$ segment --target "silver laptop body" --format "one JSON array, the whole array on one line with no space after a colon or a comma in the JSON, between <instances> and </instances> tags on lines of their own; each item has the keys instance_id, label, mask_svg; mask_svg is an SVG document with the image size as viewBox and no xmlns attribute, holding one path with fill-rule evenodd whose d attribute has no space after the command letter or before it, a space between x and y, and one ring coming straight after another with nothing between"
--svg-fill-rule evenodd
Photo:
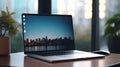
<instances>
[{"instance_id":1,"label":"silver laptop body","mask_svg":"<svg viewBox=\"0 0 120 67\"><path fill-rule=\"evenodd\" d=\"M73 25L72 20L72 16L70 15L47 15L31 14L22 14L22 25L23 31L24 47L24 53L28 56L39 59L49 62L55 62L64 61L73 60L86 59L93 58L104 57L104 55L95 54L90 52L81 51L77 50L75 50L74 38Z\"/></svg>"}]
</instances>

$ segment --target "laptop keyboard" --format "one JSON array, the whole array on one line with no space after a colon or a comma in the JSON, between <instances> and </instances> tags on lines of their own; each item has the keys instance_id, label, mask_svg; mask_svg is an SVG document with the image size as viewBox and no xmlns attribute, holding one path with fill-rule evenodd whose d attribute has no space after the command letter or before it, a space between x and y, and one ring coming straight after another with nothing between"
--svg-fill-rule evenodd
<instances>
[{"instance_id":1,"label":"laptop keyboard","mask_svg":"<svg viewBox=\"0 0 120 67\"><path fill-rule=\"evenodd\" d=\"M60 55L73 54L75 52L69 51L55 51L53 52L44 52L38 53L38 55L47 56Z\"/></svg>"}]
</instances>

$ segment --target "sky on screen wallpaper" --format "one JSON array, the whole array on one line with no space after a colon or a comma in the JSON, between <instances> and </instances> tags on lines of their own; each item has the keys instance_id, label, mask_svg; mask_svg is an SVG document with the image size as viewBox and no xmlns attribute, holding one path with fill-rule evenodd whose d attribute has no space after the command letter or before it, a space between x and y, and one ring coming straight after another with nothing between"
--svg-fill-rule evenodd
<instances>
[{"instance_id":1,"label":"sky on screen wallpaper","mask_svg":"<svg viewBox=\"0 0 120 67\"><path fill-rule=\"evenodd\" d=\"M37 16L29 15L25 15L24 20L24 29L25 29L24 31L25 35L24 33L25 38L32 39L41 38L45 38L47 35L48 39L54 39L63 37L62 38L66 37L69 38L69 37L73 38L73 31L72 26L71 17L67 16L68 17L64 16L43 16L35 15Z\"/></svg>"}]
</instances>

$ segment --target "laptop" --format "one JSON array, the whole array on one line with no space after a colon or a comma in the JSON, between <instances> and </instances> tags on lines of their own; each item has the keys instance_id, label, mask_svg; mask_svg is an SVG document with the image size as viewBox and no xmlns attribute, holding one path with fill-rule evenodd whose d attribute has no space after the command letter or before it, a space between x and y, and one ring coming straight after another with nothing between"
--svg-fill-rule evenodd
<instances>
[{"instance_id":1,"label":"laptop","mask_svg":"<svg viewBox=\"0 0 120 67\"><path fill-rule=\"evenodd\" d=\"M95 58L104 57L104 55L94 54L96 53L87 52L83 51L75 50L74 38L73 25L72 20L72 16L70 15L47 15L31 14L22 14L22 23L24 43L24 52L27 56L39 59L44 61L51 62L67 61L72 60L87 59L91 58Z\"/></svg>"}]
</instances>

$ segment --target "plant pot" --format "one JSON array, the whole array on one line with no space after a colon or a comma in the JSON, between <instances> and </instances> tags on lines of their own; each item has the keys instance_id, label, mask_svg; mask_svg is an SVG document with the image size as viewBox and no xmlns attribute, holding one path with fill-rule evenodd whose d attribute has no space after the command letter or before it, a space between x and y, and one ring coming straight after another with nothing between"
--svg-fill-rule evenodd
<instances>
[{"instance_id":1,"label":"plant pot","mask_svg":"<svg viewBox=\"0 0 120 67\"><path fill-rule=\"evenodd\" d=\"M0 37L0 55L9 55L10 51L9 45L10 47L9 42L9 38L7 37Z\"/></svg>"},{"instance_id":2,"label":"plant pot","mask_svg":"<svg viewBox=\"0 0 120 67\"><path fill-rule=\"evenodd\" d=\"M109 37L108 40L108 48L111 53L120 53L120 37L116 36L112 36L114 37Z\"/></svg>"}]
</instances>

